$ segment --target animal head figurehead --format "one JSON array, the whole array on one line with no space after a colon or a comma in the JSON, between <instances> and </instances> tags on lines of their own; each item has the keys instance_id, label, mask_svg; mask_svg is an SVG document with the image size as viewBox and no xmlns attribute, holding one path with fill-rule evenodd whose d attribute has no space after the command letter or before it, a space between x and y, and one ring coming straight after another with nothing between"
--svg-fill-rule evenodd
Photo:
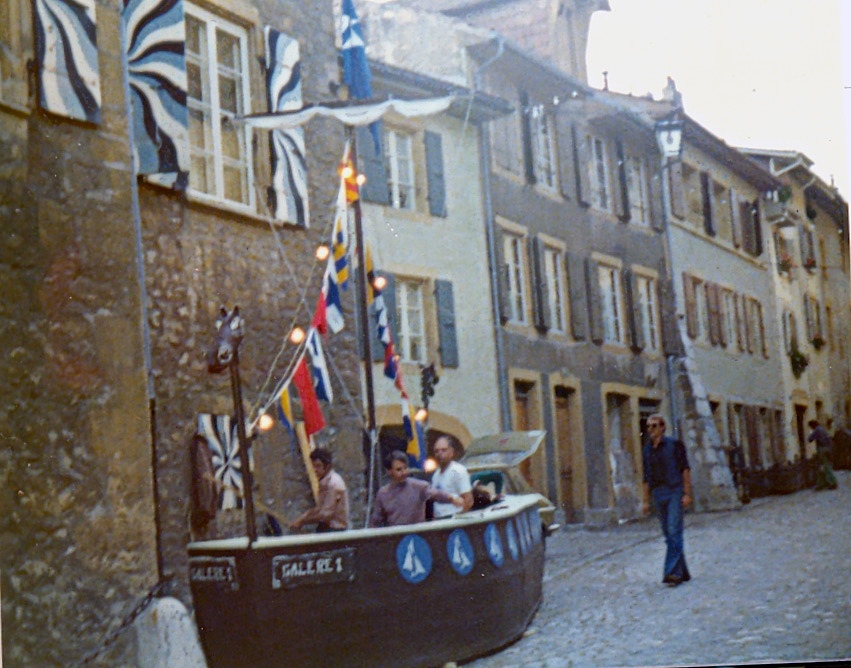
<instances>
[{"instance_id":1,"label":"animal head figurehead","mask_svg":"<svg viewBox=\"0 0 851 668\"><path fill-rule=\"evenodd\" d=\"M229 314L223 306L216 322L217 331L212 345L207 351L207 365L209 373L220 373L231 366L237 356L236 354L244 334L243 321L239 314L239 307L235 307Z\"/></svg>"}]
</instances>

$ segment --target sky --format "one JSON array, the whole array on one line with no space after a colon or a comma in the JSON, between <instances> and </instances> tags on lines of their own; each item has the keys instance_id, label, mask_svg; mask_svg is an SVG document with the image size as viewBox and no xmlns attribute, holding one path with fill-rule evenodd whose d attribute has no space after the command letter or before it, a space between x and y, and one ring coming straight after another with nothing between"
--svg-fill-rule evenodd
<instances>
[{"instance_id":1,"label":"sky","mask_svg":"<svg viewBox=\"0 0 851 668\"><path fill-rule=\"evenodd\" d=\"M639 95L650 93L658 100L670 75L683 95L684 109L691 117L730 145L800 151L814 161L812 169L829 184L832 176L846 202L851 194L851 0L609 0L611 12L597 12L592 19L587 56L589 84L603 87L603 71L607 71L610 90Z\"/></svg>"}]
</instances>

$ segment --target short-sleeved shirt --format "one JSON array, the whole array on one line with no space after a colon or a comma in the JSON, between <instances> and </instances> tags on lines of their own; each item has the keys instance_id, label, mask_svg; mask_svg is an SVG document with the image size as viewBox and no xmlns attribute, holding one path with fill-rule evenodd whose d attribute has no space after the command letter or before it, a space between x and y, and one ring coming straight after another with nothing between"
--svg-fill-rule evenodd
<instances>
[{"instance_id":1,"label":"short-sleeved shirt","mask_svg":"<svg viewBox=\"0 0 851 668\"><path fill-rule=\"evenodd\" d=\"M331 470L319 480L317 505L305 513L301 518L304 523L324 523L328 528L336 530L347 529L349 525L349 509L347 489L343 478L335 471Z\"/></svg>"},{"instance_id":2,"label":"short-sleeved shirt","mask_svg":"<svg viewBox=\"0 0 851 668\"><path fill-rule=\"evenodd\" d=\"M459 496L464 493L471 492L472 488L469 474L464 466L457 462L451 461L444 472L439 467L432 476L432 487ZM437 519L454 515L460 509L451 504L434 503L434 517Z\"/></svg>"},{"instance_id":3,"label":"short-sleeved shirt","mask_svg":"<svg viewBox=\"0 0 851 668\"><path fill-rule=\"evenodd\" d=\"M682 472L690 468L687 458L685 447L682 441L664 436L659 446L654 448L652 442L645 445L643 453L644 473L644 480L649 486L651 490L661 486L676 487L682 485Z\"/></svg>"},{"instance_id":4,"label":"short-sleeved shirt","mask_svg":"<svg viewBox=\"0 0 851 668\"><path fill-rule=\"evenodd\" d=\"M398 484L392 482L380 488L375 498L374 507L370 517L369 527L380 527L406 525L425 521L426 502L431 499L441 502L451 502L452 495L434 488L426 482L418 479L407 479L404 483Z\"/></svg>"}]
</instances>

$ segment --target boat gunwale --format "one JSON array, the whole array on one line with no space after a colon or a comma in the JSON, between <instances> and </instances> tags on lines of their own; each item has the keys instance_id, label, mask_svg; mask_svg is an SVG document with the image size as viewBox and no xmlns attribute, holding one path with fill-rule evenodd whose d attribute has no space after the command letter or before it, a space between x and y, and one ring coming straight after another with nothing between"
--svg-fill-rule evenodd
<instances>
[{"instance_id":1,"label":"boat gunwale","mask_svg":"<svg viewBox=\"0 0 851 668\"><path fill-rule=\"evenodd\" d=\"M260 537L251 545L251 549L273 549L283 547L314 546L329 543L360 541L378 537L385 537L415 533L429 533L456 529L475 524L500 520L516 516L525 509L538 506L538 497L532 493L520 495L507 495L504 499L493 505L483 509L460 513L452 518L391 527L364 528L324 533L315 533L268 537ZM244 550L250 548L247 536L189 542L186 549L191 552L225 551Z\"/></svg>"}]
</instances>

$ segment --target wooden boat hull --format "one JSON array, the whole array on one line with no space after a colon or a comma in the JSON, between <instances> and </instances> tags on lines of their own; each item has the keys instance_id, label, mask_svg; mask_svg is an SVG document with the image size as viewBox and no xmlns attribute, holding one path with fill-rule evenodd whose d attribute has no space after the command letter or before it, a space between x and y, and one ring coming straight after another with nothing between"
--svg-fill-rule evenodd
<instances>
[{"instance_id":1,"label":"wooden boat hull","mask_svg":"<svg viewBox=\"0 0 851 668\"><path fill-rule=\"evenodd\" d=\"M190 579L197 626L210 668L295 668L319 666L433 667L483 654L510 643L523 633L541 601L544 558L544 543L535 496L517 496L491 507L452 519L400 527L259 539L250 550L245 539L198 542L189 545Z\"/></svg>"}]
</instances>

